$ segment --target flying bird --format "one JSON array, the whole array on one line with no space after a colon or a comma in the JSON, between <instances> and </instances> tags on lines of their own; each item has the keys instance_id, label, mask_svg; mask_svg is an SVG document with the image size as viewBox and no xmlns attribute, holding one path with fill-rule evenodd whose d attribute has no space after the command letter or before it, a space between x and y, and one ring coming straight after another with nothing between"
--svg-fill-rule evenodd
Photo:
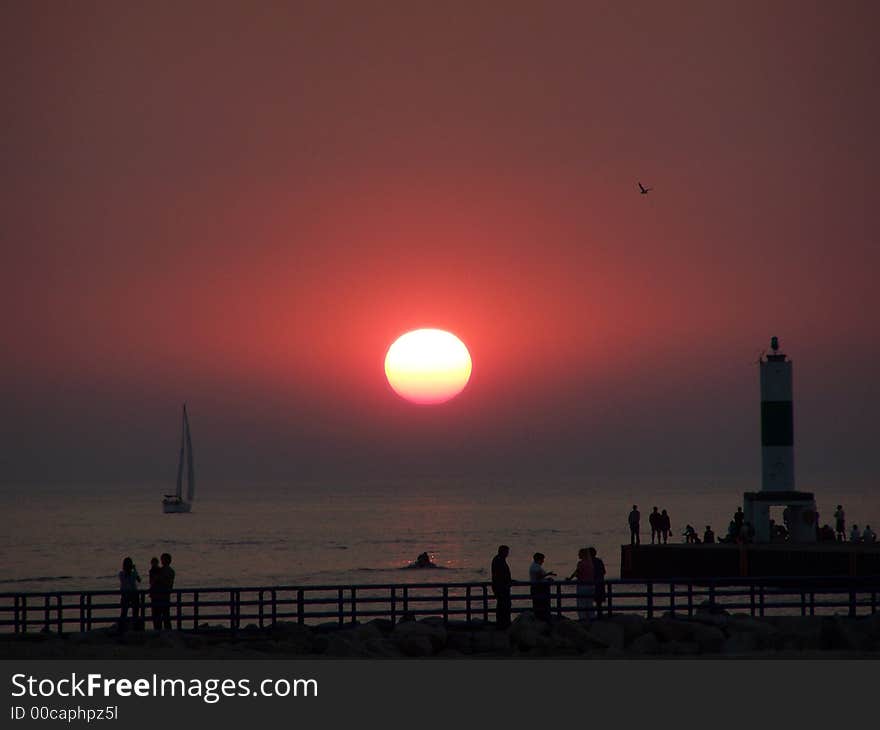
<instances>
[{"instance_id":1,"label":"flying bird","mask_svg":"<svg viewBox=\"0 0 880 730\"><path fill-rule=\"evenodd\" d=\"M653 188L649 187L650 188L646 188L640 183L642 182L638 182L639 190L640 188L640 193L643 195L647 195L649 191L653 190Z\"/></svg>"}]
</instances>

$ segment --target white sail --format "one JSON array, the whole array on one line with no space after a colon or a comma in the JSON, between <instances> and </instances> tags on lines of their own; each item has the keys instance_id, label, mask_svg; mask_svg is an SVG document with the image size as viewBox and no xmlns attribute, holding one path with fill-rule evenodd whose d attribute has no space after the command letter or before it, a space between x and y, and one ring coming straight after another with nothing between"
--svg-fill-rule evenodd
<instances>
[{"instance_id":1,"label":"white sail","mask_svg":"<svg viewBox=\"0 0 880 730\"><path fill-rule=\"evenodd\" d=\"M176 484L176 496L179 501L182 497L182 482L184 459L184 441L186 434L186 414L185 407L184 405L183 422L179 459Z\"/></svg>"},{"instance_id":2,"label":"white sail","mask_svg":"<svg viewBox=\"0 0 880 730\"><path fill-rule=\"evenodd\" d=\"M188 488L187 495L187 501L192 503L194 496L195 485L193 455L188 418L185 405L184 406L185 437L186 443L186 452L188 468L187 477L187 484Z\"/></svg>"},{"instance_id":3,"label":"white sail","mask_svg":"<svg viewBox=\"0 0 880 730\"><path fill-rule=\"evenodd\" d=\"M193 499L195 484L192 448L187 411L184 403L182 417L182 428L175 494L170 495L166 494L163 500L163 513L189 513L191 509L191 503ZM187 464L187 498L183 499L183 482L184 460Z\"/></svg>"}]
</instances>

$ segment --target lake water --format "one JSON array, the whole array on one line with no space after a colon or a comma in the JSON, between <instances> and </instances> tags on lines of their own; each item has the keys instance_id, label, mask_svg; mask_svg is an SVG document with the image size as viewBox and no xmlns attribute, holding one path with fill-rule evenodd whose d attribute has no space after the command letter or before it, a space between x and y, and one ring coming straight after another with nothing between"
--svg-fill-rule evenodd
<instances>
[{"instance_id":1,"label":"lake water","mask_svg":"<svg viewBox=\"0 0 880 730\"><path fill-rule=\"evenodd\" d=\"M132 556L145 582L150 557L171 552L179 587L371 583L487 580L489 565L499 543L511 545L510 563L514 578L526 579L533 551L546 553L545 567L563 575L574 569L579 547L593 545L606 562L609 577L619 577L620 545L629 540L626 517L633 502L641 507L643 539L651 540L646 517L654 504L669 511L676 543L688 522L701 533L707 523L721 536L745 490L755 488L756 481L690 479L555 479L551 481L502 479L266 484L201 484L192 514L162 514L163 484L12 486L3 486L4 528L0 537L0 592L118 588L117 573L125 556ZM831 522L835 504L844 503L848 523L880 525L880 504L873 484L803 485L816 493L821 522ZM405 567L426 550L443 570L412 570Z\"/></svg>"}]
</instances>

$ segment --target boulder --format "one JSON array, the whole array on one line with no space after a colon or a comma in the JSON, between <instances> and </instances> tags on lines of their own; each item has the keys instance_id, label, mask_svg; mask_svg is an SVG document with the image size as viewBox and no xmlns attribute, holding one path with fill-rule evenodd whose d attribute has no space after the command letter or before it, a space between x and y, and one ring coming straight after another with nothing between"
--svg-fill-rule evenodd
<instances>
[{"instance_id":1,"label":"boulder","mask_svg":"<svg viewBox=\"0 0 880 730\"><path fill-rule=\"evenodd\" d=\"M716 653L720 651L725 639L725 634L720 628L694 621L692 625L691 639L699 645L701 653Z\"/></svg>"},{"instance_id":2,"label":"boulder","mask_svg":"<svg viewBox=\"0 0 880 730\"><path fill-rule=\"evenodd\" d=\"M384 636L382 632L373 622L365 624L359 625L354 629L354 634L358 640L363 641L374 639L380 639Z\"/></svg>"},{"instance_id":3,"label":"boulder","mask_svg":"<svg viewBox=\"0 0 880 730\"><path fill-rule=\"evenodd\" d=\"M398 638L397 645L400 650L404 655L412 657L431 656L435 650L429 637L425 635L413 634L409 634Z\"/></svg>"},{"instance_id":4,"label":"boulder","mask_svg":"<svg viewBox=\"0 0 880 730\"><path fill-rule=\"evenodd\" d=\"M833 621L834 635L832 646L849 651L854 651L858 652L870 650L873 644L873 640L870 634L863 630L863 624L844 617L834 617Z\"/></svg>"},{"instance_id":5,"label":"boulder","mask_svg":"<svg viewBox=\"0 0 880 730\"><path fill-rule=\"evenodd\" d=\"M461 652L451 648L447 647L436 654L435 656L439 658L447 658L452 659L457 658L461 658L464 656Z\"/></svg>"},{"instance_id":6,"label":"boulder","mask_svg":"<svg viewBox=\"0 0 880 730\"><path fill-rule=\"evenodd\" d=\"M774 644L778 648L782 648L790 650L817 650L822 648L822 617L812 616L785 616L775 618L774 623L778 631Z\"/></svg>"},{"instance_id":7,"label":"boulder","mask_svg":"<svg viewBox=\"0 0 880 730\"><path fill-rule=\"evenodd\" d=\"M309 627L295 623L278 623L267 629L267 633L274 638L280 639L299 638L311 637L313 632Z\"/></svg>"},{"instance_id":8,"label":"boulder","mask_svg":"<svg viewBox=\"0 0 880 730\"><path fill-rule=\"evenodd\" d=\"M329 640L328 635L322 634L315 637L312 643L312 651L318 654L322 654L326 653L329 646Z\"/></svg>"},{"instance_id":9,"label":"boulder","mask_svg":"<svg viewBox=\"0 0 880 730\"><path fill-rule=\"evenodd\" d=\"M656 654L660 652L660 642L654 633L648 632L634 639L629 646L629 650L636 654Z\"/></svg>"},{"instance_id":10,"label":"boulder","mask_svg":"<svg viewBox=\"0 0 880 730\"><path fill-rule=\"evenodd\" d=\"M771 623L746 616L739 615L731 618L726 628L729 638L741 633L748 633L753 637L756 650L766 650L773 649L776 643L776 637L779 633L777 628ZM742 641L751 642L750 638Z\"/></svg>"},{"instance_id":11,"label":"boulder","mask_svg":"<svg viewBox=\"0 0 880 730\"><path fill-rule=\"evenodd\" d=\"M318 625L314 627L314 631L321 633L330 633L338 631L340 629L340 625L338 621L334 621L332 622L325 622Z\"/></svg>"},{"instance_id":12,"label":"boulder","mask_svg":"<svg viewBox=\"0 0 880 730\"><path fill-rule=\"evenodd\" d=\"M399 647L392 643L384 639L369 638L363 644L364 651L371 657L401 657L403 654Z\"/></svg>"},{"instance_id":13,"label":"boulder","mask_svg":"<svg viewBox=\"0 0 880 730\"><path fill-rule=\"evenodd\" d=\"M598 641L591 635L587 626L580 623L566 619L563 619L554 625L552 631L552 636L556 637L560 640L566 642L579 652L583 652L601 648L605 648L605 644Z\"/></svg>"},{"instance_id":14,"label":"boulder","mask_svg":"<svg viewBox=\"0 0 880 730\"><path fill-rule=\"evenodd\" d=\"M534 614L530 612L526 612L519 615L508 630L511 643L517 646L521 649L531 649L537 647L539 642L538 638L549 631L549 627L546 623L535 618Z\"/></svg>"},{"instance_id":15,"label":"boulder","mask_svg":"<svg viewBox=\"0 0 880 730\"><path fill-rule=\"evenodd\" d=\"M700 647L698 643L694 641L678 641L675 640L660 644L660 650L663 655L684 656L700 655Z\"/></svg>"},{"instance_id":16,"label":"boulder","mask_svg":"<svg viewBox=\"0 0 880 730\"><path fill-rule=\"evenodd\" d=\"M692 632L692 628L689 622L669 617L665 617L661 619L652 619L647 622L646 628L664 642L673 641L683 641L689 638Z\"/></svg>"},{"instance_id":17,"label":"boulder","mask_svg":"<svg viewBox=\"0 0 880 730\"><path fill-rule=\"evenodd\" d=\"M64 635L67 641L73 644L88 644L90 645L111 643L114 638L104 631L86 632L74 632ZM31 640L31 637L38 636L40 641L46 641L45 635L33 634L20 634L20 640L23 641ZM153 638L159 636L159 632L143 632L143 635Z\"/></svg>"},{"instance_id":18,"label":"boulder","mask_svg":"<svg viewBox=\"0 0 880 730\"><path fill-rule=\"evenodd\" d=\"M624 642L628 643L649 630L648 620L639 615L631 614L618 614L608 619L593 624L597 626L606 623L610 623L621 628L624 633Z\"/></svg>"},{"instance_id":19,"label":"boulder","mask_svg":"<svg viewBox=\"0 0 880 730\"><path fill-rule=\"evenodd\" d=\"M328 636L328 645L324 653L329 656L338 657L351 657L364 656L368 653L359 642L352 641L351 637L338 634Z\"/></svg>"},{"instance_id":20,"label":"boulder","mask_svg":"<svg viewBox=\"0 0 880 730\"><path fill-rule=\"evenodd\" d=\"M697 611L688 621L692 623L696 622L708 626L713 626L722 629L728 626L732 618L725 612L720 613L709 611Z\"/></svg>"},{"instance_id":21,"label":"boulder","mask_svg":"<svg viewBox=\"0 0 880 730\"><path fill-rule=\"evenodd\" d=\"M727 623L727 628L733 632L749 632L757 634L761 636L771 636L778 633L778 629L772 624L766 621L757 619L747 615L737 614L729 619Z\"/></svg>"},{"instance_id":22,"label":"boulder","mask_svg":"<svg viewBox=\"0 0 880 730\"><path fill-rule=\"evenodd\" d=\"M473 632L467 631L448 631L446 646L460 652L467 652L471 650L473 641Z\"/></svg>"},{"instance_id":23,"label":"boulder","mask_svg":"<svg viewBox=\"0 0 880 730\"><path fill-rule=\"evenodd\" d=\"M510 640L520 649L532 649L537 647L539 643L539 639L544 637L534 626L521 626L516 631L512 630L509 633Z\"/></svg>"},{"instance_id":24,"label":"boulder","mask_svg":"<svg viewBox=\"0 0 880 730\"><path fill-rule=\"evenodd\" d=\"M421 622L406 622L397 624L392 632L392 636L399 645L406 640L416 638L425 639L431 644L432 652L444 648L447 640L447 631L443 625L419 621Z\"/></svg>"},{"instance_id":25,"label":"boulder","mask_svg":"<svg viewBox=\"0 0 880 730\"><path fill-rule=\"evenodd\" d=\"M505 631L500 631L489 629L472 633L470 648L473 652L485 653L509 653L512 647L511 636Z\"/></svg>"},{"instance_id":26,"label":"boulder","mask_svg":"<svg viewBox=\"0 0 880 730\"><path fill-rule=\"evenodd\" d=\"M528 647L520 646L519 648L526 651L530 654L544 656L553 656L567 654L574 654L578 653L570 641L549 635L538 634L536 638L534 646Z\"/></svg>"},{"instance_id":27,"label":"boulder","mask_svg":"<svg viewBox=\"0 0 880 730\"><path fill-rule=\"evenodd\" d=\"M752 631L746 631L744 632L734 632L724 641L721 647L721 653L729 655L748 654L754 652L758 649L758 635Z\"/></svg>"},{"instance_id":28,"label":"boulder","mask_svg":"<svg viewBox=\"0 0 880 730\"><path fill-rule=\"evenodd\" d=\"M872 637L876 645L880 646L880 611L858 620L860 629Z\"/></svg>"},{"instance_id":29,"label":"boulder","mask_svg":"<svg viewBox=\"0 0 880 730\"><path fill-rule=\"evenodd\" d=\"M597 621L589 628L589 634L598 646L622 650L625 644L625 632L624 627L616 623L609 621Z\"/></svg>"},{"instance_id":30,"label":"boulder","mask_svg":"<svg viewBox=\"0 0 880 730\"><path fill-rule=\"evenodd\" d=\"M201 650L207 645L207 641L204 637L197 635L188 635L184 637L184 643L189 650Z\"/></svg>"},{"instance_id":31,"label":"boulder","mask_svg":"<svg viewBox=\"0 0 880 730\"><path fill-rule=\"evenodd\" d=\"M145 634L145 632L133 631L129 631L120 635L119 639L119 643L125 645L141 646L147 643L148 638Z\"/></svg>"}]
</instances>

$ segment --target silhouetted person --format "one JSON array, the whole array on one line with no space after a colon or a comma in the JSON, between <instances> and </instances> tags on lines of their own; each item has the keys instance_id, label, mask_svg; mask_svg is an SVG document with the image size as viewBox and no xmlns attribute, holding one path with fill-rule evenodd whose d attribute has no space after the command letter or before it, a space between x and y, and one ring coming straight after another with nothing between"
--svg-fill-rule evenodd
<instances>
[{"instance_id":1,"label":"silhouetted person","mask_svg":"<svg viewBox=\"0 0 880 730\"><path fill-rule=\"evenodd\" d=\"M685 542L689 544L694 544L699 543L699 538L697 535L695 528L691 525L687 523L685 530L683 534L685 538Z\"/></svg>"},{"instance_id":2,"label":"silhouetted person","mask_svg":"<svg viewBox=\"0 0 880 730\"><path fill-rule=\"evenodd\" d=\"M837 505L836 510L834 514L836 539L839 541L846 541L846 536L845 513L841 505Z\"/></svg>"},{"instance_id":3,"label":"silhouetted person","mask_svg":"<svg viewBox=\"0 0 880 730\"><path fill-rule=\"evenodd\" d=\"M506 545L500 545L491 565L491 579L493 593L496 599L496 624L498 628L506 628L510 626L511 620L511 589L512 581L510 569L506 561L510 548Z\"/></svg>"},{"instance_id":4,"label":"silhouetted person","mask_svg":"<svg viewBox=\"0 0 880 730\"><path fill-rule=\"evenodd\" d=\"M834 529L826 523L820 530L819 539L822 542L826 542L837 541L838 539Z\"/></svg>"},{"instance_id":5,"label":"silhouetted person","mask_svg":"<svg viewBox=\"0 0 880 730\"><path fill-rule=\"evenodd\" d=\"M663 544L667 544L669 536L671 532L671 522L666 509L663 509L659 519L660 528L663 541Z\"/></svg>"},{"instance_id":6,"label":"silhouetted person","mask_svg":"<svg viewBox=\"0 0 880 730\"><path fill-rule=\"evenodd\" d=\"M850 543L859 543L861 539L860 533L856 524L853 524L850 535Z\"/></svg>"},{"instance_id":7,"label":"silhouetted person","mask_svg":"<svg viewBox=\"0 0 880 730\"><path fill-rule=\"evenodd\" d=\"M424 568L431 567L432 564L429 556L427 552L422 552L417 558L415 562L415 567L420 568Z\"/></svg>"},{"instance_id":8,"label":"silhouetted person","mask_svg":"<svg viewBox=\"0 0 880 730\"><path fill-rule=\"evenodd\" d=\"M158 558L153 557L150 562L151 566L149 572L149 592L151 603L151 612L153 627L157 630L161 628L158 616L158 604L161 592L158 586L159 575L161 570Z\"/></svg>"},{"instance_id":9,"label":"silhouetted person","mask_svg":"<svg viewBox=\"0 0 880 730\"><path fill-rule=\"evenodd\" d=\"M876 540L876 535L870 526L867 524L862 534L862 542L865 544L873 544Z\"/></svg>"},{"instance_id":10,"label":"silhouetted person","mask_svg":"<svg viewBox=\"0 0 880 730\"><path fill-rule=\"evenodd\" d=\"M605 595L605 581L606 569L603 561L597 555L597 550L593 547L589 547L588 551L593 562L594 576L594 596L596 605L597 615L601 616L601 610Z\"/></svg>"},{"instance_id":11,"label":"silhouetted person","mask_svg":"<svg viewBox=\"0 0 880 730\"><path fill-rule=\"evenodd\" d=\"M637 505L633 505L632 509L628 517L628 521L631 537L631 545L640 545L640 513L638 510Z\"/></svg>"},{"instance_id":12,"label":"silhouetted person","mask_svg":"<svg viewBox=\"0 0 880 730\"><path fill-rule=\"evenodd\" d=\"M544 553L536 552L533 557L533 562L530 567L529 574L534 615L539 619L549 622L551 618L550 607L550 583L555 572L545 570L543 566L545 558Z\"/></svg>"},{"instance_id":13,"label":"silhouetted person","mask_svg":"<svg viewBox=\"0 0 880 730\"><path fill-rule=\"evenodd\" d=\"M725 538L725 542L732 543L737 541L739 532L734 520L731 520L729 524L727 534Z\"/></svg>"},{"instance_id":14,"label":"silhouetted person","mask_svg":"<svg viewBox=\"0 0 880 730\"><path fill-rule=\"evenodd\" d=\"M175 571L170 565L172 560L170 553L162 553L161 558L161 566L157 577L155 591L156 597L153 602L155 608L154 615L154 628L171 630L170 609L171 593L174 585Z\"/></svg>"},{"instance_id":15,"label":"silhouetted person","mask_svg":"<svg viewBox=\"0 0 880 730\"><path fill-rule=\"evenodd\" d=\"M120 583L120 608L119 631L123 632L127 630L128 624L128 611L131 610L132 623L137 626L139 615L139 593L138 584L141 580L131 557L127 557L123 559L122 569L118 575Z\"/></svg>"},{"instance_id":16,"label":"silhouetted person","mask_svg":"<svg viewBox=\"0 0 880 730\"><path fill-rule=\"evenodd\" d=\"M577 611L579 620L586 621L592 617L595 598L595 587L594 564L588 549L584 547L578 551L578 561L574 570L567 580L577 579Z\"/></svg>"},{"instance_id":17,"label":"silhouetted person","mask_svg":"<svg viewBox=\"0 0 880 730\"><path fill-rule=\"evenodd\" d=\"M792 511L791 506L787 506L783 511L782 515L783 523L787 530L791 531Z\"/></svg>"},{"instance_id":18,"label":"silhouetted person","mask_svg":"<svg viewBox=\"0 0 880 730\"><path fill-rule=\"evenodd\" d=\"M744 521L744 514L741 508L742 507L738 507L733 517L733 520L736 528L735 537L739 537L743 527Z\"/></svg>"},{"instance_id":19,"label":"silhouetted person","mask_svg":"<svg viewBox=\"0 0 880 730\"><path fill-rule=\"evenodd\" d=\"M655 544L655 536L659 545L661 532L660 527L660 514L657 507L655 505L649 517L649 522L651 530L651 543Z\"/></svg>"}]
</instances>

